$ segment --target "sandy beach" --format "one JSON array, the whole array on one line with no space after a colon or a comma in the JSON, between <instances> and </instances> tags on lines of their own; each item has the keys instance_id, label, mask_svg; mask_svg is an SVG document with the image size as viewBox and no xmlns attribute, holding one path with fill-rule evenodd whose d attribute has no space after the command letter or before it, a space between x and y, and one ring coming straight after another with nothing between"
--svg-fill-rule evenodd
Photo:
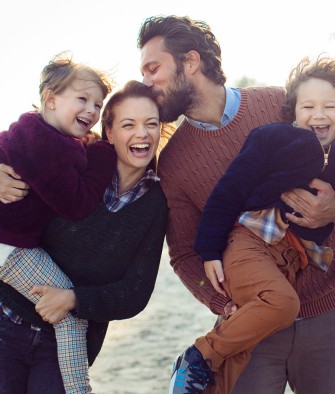
<instances>
[{"instance_id":1,"label":"sandy beach","mask_svg":"<svg viewBox=\"0 0 335 394\"><path fill-rule=\"evenodd\" d=\"M178 353L186 349L194 340L198 336L202 335L212 327L216 319L214 315L191 295L174 273L170 265L166 245L163 251L160 269L153 295L146 309L140 315L128 320L111 322L102 350L90 371L94 394L167 394L172 363ZM288 388L284 394L293 393Z\"/></svg>"}]
</instances>

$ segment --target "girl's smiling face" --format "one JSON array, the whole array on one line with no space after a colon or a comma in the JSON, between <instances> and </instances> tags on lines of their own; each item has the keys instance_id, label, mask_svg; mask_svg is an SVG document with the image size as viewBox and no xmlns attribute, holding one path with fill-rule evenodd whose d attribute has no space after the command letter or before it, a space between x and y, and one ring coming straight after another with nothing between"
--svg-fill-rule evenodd
<instances>
[{"instance_id":1,"label":"girl's smiling face","mask_svg":"<svg viewBox=\"0 0 335 394\"><path fill-rule=\"evenodd\" d=\"M161 127L160 125L158 108L155 102L146 97L130 97L125 99L113 108L114 118L111 128L106 128L106 133L109 141L114 144L118 158L118 162L117 166L120 176L124 175L137 173L140 178L143 175L148 165L154 157L159 143Z\"/></svg>"},{"instance_id":2,"label":"girl's smiling face","mask_svg":"<svg viewBox=\"0 0 335 394\"><path fill-rule=\"evenodd\" d=\"M311 130L315 133L323 146L329 145L335 138L335 89L331 83L322 79L312 78L300 84L297 90L297 99L295 111L296 117L296 124L300 127Z\"/></svg>"},{"instance_id":3,"label":"girl's smiling face","mask_svg":"<svg viewBox=\"0 0 335 394\"><path fill-rule=\"evenodd\" d=\"M92 81L88 81L79 79L75 79L70 86L58 94L50 93L43 116L45 120L63 134L78 138L81 138L98 122L103 104L104 95L100 87Z\"/></svg>"}]
</instances>

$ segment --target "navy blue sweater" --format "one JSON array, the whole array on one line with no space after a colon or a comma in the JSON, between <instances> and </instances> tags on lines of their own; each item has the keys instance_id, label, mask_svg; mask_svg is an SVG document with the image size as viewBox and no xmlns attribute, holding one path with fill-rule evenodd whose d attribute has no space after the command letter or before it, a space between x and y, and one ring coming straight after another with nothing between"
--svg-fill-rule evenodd
<instances>
[{"instance_id":1,"label":"navy blue sweater","mask_svg":"<svg viewBox=\"0 0 335 394\"><path fill-rule=\"evenodd\" d=\"M328 164L324 169L324 151L316 135L312 131L300 128L284 123L276 123L259 127L251 131L244 144L239 154L216 185L207 202L200 221L194 247L195 251L201 255L203 261L222 258L222 253L226 247L229 234L241 212L259 210L276 206L280 208L285 221L285 212L293 212L290 208L280 200L280 196L283 192L296 188L302 188L315 192L308 187L308 183L314 178L318 178L330 183L335 188L335 154L329 155ZM312 229L289 223L289 228L293 230L300 238L322 244L332 231L333 223L316 229Z\"/></svg>"},{"instance_id":2,"label":"navy blue sweater","mask_svg":"<svg viewBox=\"0 0 335 394\"><path fill-rule=\"evenodd\" d=\"M84 219L76 221L59 218L52 220L44 232L41 244L62 270L72 280L77 300L77 317L90 320L87 335L88 358L91 366L101 348L107 329L109 321L131 318L142 311L148 303L155 285L165 235L168 210L165 197L157 181L143 196L116 212L109 212L102 201L93 213ZM53 332L53 327L42 320L35 310L35 306L10 286L0 281L0 300L7 306L27 321Z\"/></svg>"}]
</instances>

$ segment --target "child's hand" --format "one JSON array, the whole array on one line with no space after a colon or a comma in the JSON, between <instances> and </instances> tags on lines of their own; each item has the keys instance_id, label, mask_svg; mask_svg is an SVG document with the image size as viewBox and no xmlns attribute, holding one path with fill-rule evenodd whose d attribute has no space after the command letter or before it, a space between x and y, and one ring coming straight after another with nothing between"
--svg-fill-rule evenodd
<instances>
[{"instance_id":1,"label":"child's hand","mask_svg":"<svg viewBox=\"0 0 335 394\"><path fill-rule=\"evenodd\" d=\"M101 140L101 135L94 131L89 130L81 139L82 143L86 146L94 143L100 140Z\"/></svg>"},{"instance_id":2,"label":"child's hand","mask_svg":"<svg viewBox=\"0 0 335 394\"><path fill-rule=\"evenodd\" d=\"M213 286L216 291L225 296L227 296L226 292L222 289L222 284L224 280L223 267L222 262L219 260L212 260L210 261L206 261L204 262L204 266L207 278L209 279Z\"/></svg>"}]
</instances>

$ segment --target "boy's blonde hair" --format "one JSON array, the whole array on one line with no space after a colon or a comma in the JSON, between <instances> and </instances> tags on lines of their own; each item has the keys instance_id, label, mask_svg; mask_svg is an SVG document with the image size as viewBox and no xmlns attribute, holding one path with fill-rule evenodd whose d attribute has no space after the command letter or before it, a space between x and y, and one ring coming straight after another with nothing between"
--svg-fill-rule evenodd
<instances>
[{"instance_id":1,"label":"boy's blonde hair","mask_svg":"<svg viewBox=\"0 0 335 394\"><path fill-rule=\"evenodd\" d=\"M284 121L291 123L295 120L295 111L297 99L297 91L301 83L305 82L313 78L324 80L329 82L335 89L335 59L325 55L320 55L315 62L307 57L303 58L295 68L291 72L287 81L286 88L286 93L281 110L281 114Z\"/></svg>"}]
</instances>

